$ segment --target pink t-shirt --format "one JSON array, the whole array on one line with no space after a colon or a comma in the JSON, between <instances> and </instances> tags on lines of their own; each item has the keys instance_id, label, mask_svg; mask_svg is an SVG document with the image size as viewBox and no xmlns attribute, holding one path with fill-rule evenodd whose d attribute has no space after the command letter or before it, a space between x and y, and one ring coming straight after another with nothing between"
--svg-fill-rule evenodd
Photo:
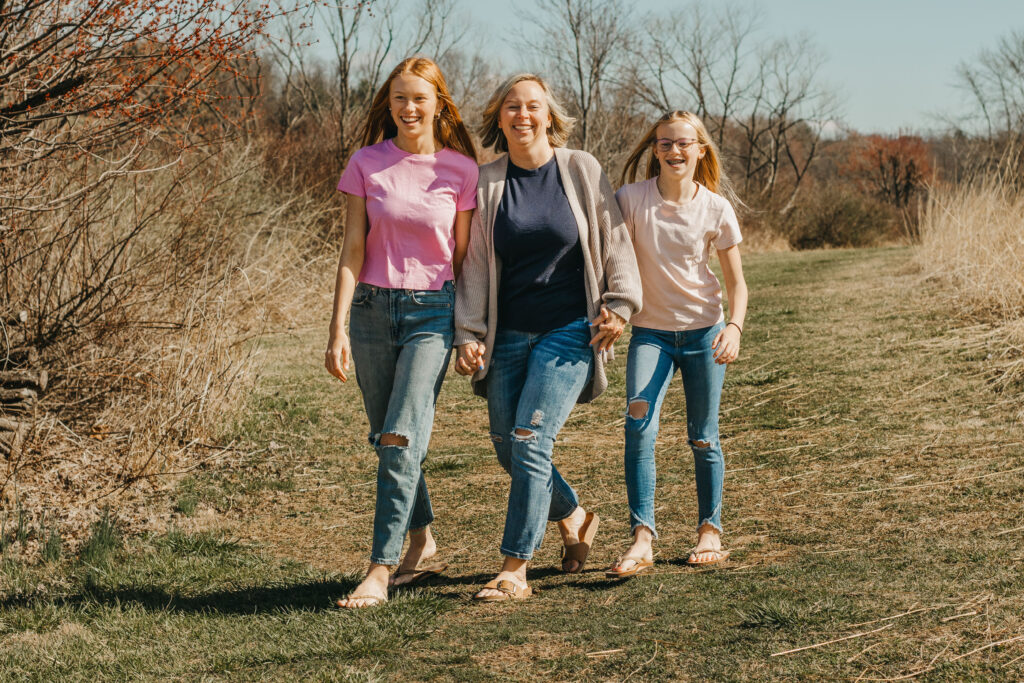
<instances>
[{"instance_id":1,"label":"pink t-shirt","mask_svg":"<svg viewBox=\"0 0 1024 683\"><path fill-rule=\"evenodd\" d=\"M721 285L709 267L710 247L722 250L739 243L742 239L735 211L726 199L698 184L696 194L689 202L679 204L662 199L655 178L623 186L615 194L633 242L642 283L643 295L642 309L630 321L633 325L666 331L679 331L709 327L723 320Z\"/></svg>"},{"instance_id":2,"label":"pink t-shirt","mask_svg":"<svg viewBox=\"0 0 1024 683\"><path fill-rule=\"evenodd\" d=\"M413 154L400 150L391 138L360 149L351 157L338 184L339 191L365 198L368 221L364 262L358 280L379 287L402 289L439 290L447 280L453 280L454 224L456 212L475 209L478 166L474 160L446 147L434 154Z\"/></svg>"}]
</instances>

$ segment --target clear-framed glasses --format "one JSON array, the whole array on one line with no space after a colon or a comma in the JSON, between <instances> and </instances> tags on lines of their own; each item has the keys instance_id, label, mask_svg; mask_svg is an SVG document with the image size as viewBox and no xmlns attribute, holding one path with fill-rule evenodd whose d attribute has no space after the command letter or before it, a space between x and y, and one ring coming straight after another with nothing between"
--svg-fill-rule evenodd
<instances>
[{"instance_id":1,"label":"clear-framed glasses","mask_svg":"<svg viewBox=\"0 0 1024 683\"><path fill-rule=\"evenodd\" d=\"M665 153L671 151L676 145L682 150L690 145L699 142L696 139L684 138L673 140L666 138L659 138L654 142L659 152Z\"/></svg>"}]
</instances>

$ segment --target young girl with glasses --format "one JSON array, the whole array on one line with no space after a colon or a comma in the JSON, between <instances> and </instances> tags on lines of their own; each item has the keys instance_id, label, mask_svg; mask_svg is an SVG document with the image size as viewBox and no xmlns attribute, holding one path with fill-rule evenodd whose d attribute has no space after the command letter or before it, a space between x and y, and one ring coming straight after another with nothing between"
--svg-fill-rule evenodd
<instances>
[{"instance_id":1,"label":"young girl with glasses","mask_svg":"<svg viewBox=\"0 0 1024 683\"><path fill-rule=\"evenodd\" d=\"M633 544L605 573L612 578L630 577L653 566L652 542L657 538L654 516L655 448L662 402L676 369L681 371L685 395L688 442L694 458L698 505L697 542L686 562L694 566L712 565L729 557L720 543L724 462L718 431L718 412L726 365L738 357L748 298L738 246L742 236L732 204L720 194L722 182L719 154L700 118L688 112L675 111L662 116L645 135L628 159L622 174L623 185L616 195L635 250L642 281L643 301L640 312L634 315L627 359L627 412L625 428L625 472ZM719 257L731 313L727 323L723 315L721 285L708 265L712 246ZM635 182L643 156L648 155L645 180Z\"/></svg>"},{"instance_id":2,"label":"young girl with glasses","mask_svg":"<svg viewBox=\"0 0 1024 683\"><path fill-rule=\"evenodd\" d=\"M408 584L447 567L431 559L437 550L430 529L433 513L421 467L429 441L437 396L449 363L453 341L454 282L467 249L471 217L476 204L477 167L474 147L437 65L426 57L402 60L375 95L367 118L362 147L351 157L337 188L346 194L346 223L325 363L328 371L345 382L352 359L370 426L369 440L378 454L377 489L370 567L363 582L337 605L346 608L369 607L387 601L390 568L399 565L390 585ZM345 320L351 307L351 342L345 330ZM399 563L406 533L411 544Z\"/></svg>"}]
</instances>

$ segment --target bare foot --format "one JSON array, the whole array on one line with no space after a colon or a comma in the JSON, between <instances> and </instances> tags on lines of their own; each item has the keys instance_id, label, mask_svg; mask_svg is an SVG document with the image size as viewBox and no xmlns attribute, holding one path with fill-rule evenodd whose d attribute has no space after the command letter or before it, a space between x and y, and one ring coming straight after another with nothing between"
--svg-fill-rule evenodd
<instances>
[{"instance_id":1,"label":"bare foot","mask_svg":"<svg viewBox=\"0 0 1024 683\"><path fill-rule=\"evenodd\" d=\"M579 543L579 532L586 518L586 513L582 506L577 506L570 516L557 523L564 547L568 547ZM573 573L578 570L579 564L576 560L568 560L563 566L563 571L569 573Z\"/></svg>"},{"instance_id":2,"label":"bare foot","mask_svg":"<svg viewBox=\"0 0 1024 683\"><path fill-rule=\"evenodd\" d=\"M414 581L414 575L410 573L403 574L400 572L411 572L417 568L421 562L435 556L437 551L435 542L428 526L421 529L413 530L409 532L410 541L409 546L395 574L391 575L387 585L395 587L401 586Z\"/></svg>"},{"instance_id":3,"label":"bare foot","mask_svg":"<svg viewBox=\"0 0 1024 683\"><path fill-rule=\"evenodd\" d=\"M506 580L511 582L522 588L527 588L527 584L526 575L527 561L514 558L506 557L501 572L496 576L496 581ZM486 588L481 590L473 597L480 599L491 597L499 598L505 595L503 592L496 589L490 589Z\"/></svg>"},{"instance_id":4,"label":"bare foot","mask_svg":"<svg viewBox=\"0 0 1024 683\"><path fill-rule=\"evenodd\" d=\"M389 567L384 565L371 564L366 576L362 582L356 587L348 597L336 601L337 607L352 609L371 607L386 602L388 598L388 585Z\"/></svg>"}]
</instances>

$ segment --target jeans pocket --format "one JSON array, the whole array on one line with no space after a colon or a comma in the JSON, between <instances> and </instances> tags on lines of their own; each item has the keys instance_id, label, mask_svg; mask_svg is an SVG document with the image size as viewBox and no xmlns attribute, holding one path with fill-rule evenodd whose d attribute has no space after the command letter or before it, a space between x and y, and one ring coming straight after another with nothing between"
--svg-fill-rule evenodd
<instances>
[{"instance_id":1,"label":"jeans pocket","mask_svg":"<svg viewBox=\"0 0 1024 683\"><path fill-rule=\"evenodd\" d=\"M411 301L420 306L443 308L452 308L454 296L452 292L446 288L439 290L412 290L410 294Z\"/></svg>"},{"instance_id":2,"label":"jeans pocket","mask_svg":"<svg viewBox=\"0 0 1024 683\"><path fill-rule=\"evenodd\" d=\"M372 295L373 291L372 286L362 283L357 283L353 295L352 306L361 306L367 304Z\"/></svg>"}]
</instances>

